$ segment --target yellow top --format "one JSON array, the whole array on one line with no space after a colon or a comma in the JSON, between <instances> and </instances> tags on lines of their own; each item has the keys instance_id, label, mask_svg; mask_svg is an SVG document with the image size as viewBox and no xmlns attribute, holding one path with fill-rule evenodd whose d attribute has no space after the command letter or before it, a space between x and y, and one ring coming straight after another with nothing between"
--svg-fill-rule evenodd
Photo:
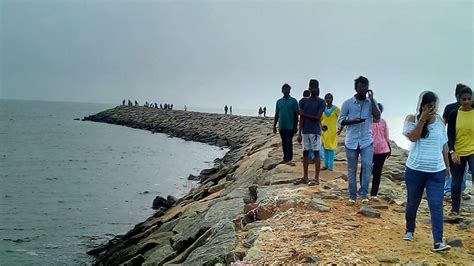
<instances>
[{"instance_id":1,"label":"yellow top","mask_svg":"<svg viewBox=\"0 0 474 266\"><path fill-rule=\"evenodd\" d=\"M458 111L456 122L455 147L456 153L460 156L468 156L474 154L474 110L468 111L462 111L460 108Z\"/></svg>"},{"instance_id":2,"label":"yellow top","mask_svg":"<svg viewBox=\"0 0 474 266\"><path fill-rule=\"evenodd\" d=\"M332 105L334 106L329 109L326 108L322 115L321 121L321 125L326 125L328 128L328 130L322 132L322 145L323 143L325 149L335 150L337 146L337 121L340 111L339 107Z\"/></svg>"}]
</instances>

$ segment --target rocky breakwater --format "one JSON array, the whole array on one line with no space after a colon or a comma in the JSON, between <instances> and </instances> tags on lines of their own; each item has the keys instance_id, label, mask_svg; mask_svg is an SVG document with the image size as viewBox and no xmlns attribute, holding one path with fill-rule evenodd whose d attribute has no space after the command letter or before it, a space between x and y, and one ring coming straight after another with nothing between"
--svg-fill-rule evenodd
<instances>
[{"instance_id":1,"label":"rocky breakwater","mask_svg":"<svg viewBox=\"0 0 474 266\"><path fill-rule=\"evenodd\" d=\"M322 171L320 185L312 187L301 185L295 186L291 182L302 175L301 150L299 143L294 146L296 167L280 164L282 157L279 136L271 133L271 120L267 119L151 109L139 107L118 107L86 118L86 120L118 124L160 132L192 140L230 147L230 151L202 180L200 186L174 202L167 202L172 205L165 211L158 212L123 236L118 236L103 246L89 252L96 257L96 265L119 264L129 265L200 264L210 265L235 262L258 264L277 263L361 263L368 264L391 263L473 263L472 215L467 208L467 215L458 217L445 227L445 235L452 237L461 244L443 256L431 252L431 238L428 207L425 200L421 205L416 240L410 243L401 240L404 230L404 213L405 195L402 180L406 152L393 144L392 157L387 161L382 180L380 195L381 200L367 205L346 206L347 197L346 166L344 150L341 144L337 153L334 171ZM338 142L343 143L343 136Z\"/></svg>"}]
</instances>

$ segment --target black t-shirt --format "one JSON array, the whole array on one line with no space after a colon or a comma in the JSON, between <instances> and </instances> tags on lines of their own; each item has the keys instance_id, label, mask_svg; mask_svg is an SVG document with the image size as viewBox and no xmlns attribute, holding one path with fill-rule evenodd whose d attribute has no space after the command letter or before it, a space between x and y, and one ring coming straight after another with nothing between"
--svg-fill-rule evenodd
<instances>
[{"instance_id":1,"label":"black t-shirt","mask_svg":"<svg viewBox=\"0 0 474 266\"><path fill-rule=\"evenodd\" d=\"M458 102L456 102L454 103L448 104L445 108L443 114L443 118L447 123L450 113L453 111L459 109L460 105Z\"/></svg>"}]
</instances>

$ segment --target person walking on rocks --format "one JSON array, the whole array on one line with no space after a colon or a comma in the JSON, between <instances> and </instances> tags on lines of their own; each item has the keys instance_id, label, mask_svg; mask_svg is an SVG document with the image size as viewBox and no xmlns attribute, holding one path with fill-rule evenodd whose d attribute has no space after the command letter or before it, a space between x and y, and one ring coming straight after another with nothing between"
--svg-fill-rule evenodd
<instances>
[{"instance_id":1,"label":"person walking on rocks","mask_svg":"<svg viewBox=\"0 0 474 266\"><path fill-rule=\"evenodd\" d=\"M403 239L411 242L414 238L417 211L419 207L425 188L431 217L432 231L434 243L434 247L431 251L436 252L450 249L449 245L443 243L443 194L445 178L449 177L448 147L447 143L448 139L446 129L441 117L437 114L438 98L434 92L426 91L421 94L420 97L416 115L408 115L405 120L403 134L412 142L406 163L405 180L407 191L407 199L405 216L406 218L406 230Z\"/></svg>"},{"instance_id":2,"label":"person walking on rocks","mask_svg":"<svg viewBox=\"0 0 474 266\"><path fill-rule=\"evenodd\" d=\"M466 85L460 83L456 85L455 92L456 102L447 105L444 110L443 114L443 118L445 123L449 128L448 120L450 113L454 111L459 109L461 105L458 100L459 99L459 95L461 91ZM452 176L452 172L451 174L447 180L446 180L444 188L445 199L450 200L451 198ZM466 187L467 171L465 171L463 177L463 178L461 185L461 189L462 197L465 201L470 199L470 197L468 193L466 193ZM451 158L451 154L448 154L448 155L450 159L450 169L453 170L453 166Z\"/></svg>"},{"instance_id":3,"label":"person walking on rocks","mask_svg":"<svg viewBox=\"0 0 474 266\"><path fill-rule=\"evenodd\" d=\"M282 87L281 91L284 96L278 100L276 104L274 122L273 127L273 131L276 135L277 129L276 127L278 123L278 127L282 143L283 155L283 163L285 163L294 166L294 163L292 162L293 156L293 137L297 129L299 108L296 99L290 96L291 86L285 83Z\"/></svg>"},{"instance_id":4,"label":"person walking on rocks","mask_svg":"<svg viewBox=\"0 0 474 266\"><path fill-rule=\"evenodd\" d=\"M320 159L319 153L321 146L321 117L325 107L325 102L319 96L319 82L315 79L311 79L309 83L310 97L304 98L300 101L300 124L298 136L298 141L302 142L303 150L303 167L304 173L303 177L294 181L294 185L298 184L319 185ZM314 158L315 168L315 173L314 180L309 181L308 174L309 160Z\"/></svg>"},{"instance_id":5,"label":"person walking on rocks","mask_svg":"<svg viewBox=\"0 0 474 266\"><path fill-rule=\"evenodd\" d=\"M381 179L382 172L385 161L391 154L391 148L389 138L389 134L388 127L386 122L382 117L378 122L374 121L372 124L373 146L374 148L372 176L372 185L370 195L372 201L378 201L377 197ZM380 113L384 112L383 111L383 104L377 103ZM361 169L360 180L362 180L362 171Z\"/></svg>"},{"instance_id":6,"label":"person walking on rocks","mask_svg":"<svg viewBox=\"0 0 474 266\"><path fill-rule=\"evenodd\" d=\"M263 116L264 117L266 117L266 106L264 106L263 110L262 108Z\"/></svg>"},{"instance_id":7,"label":"person walking on rocks","mask_svg":"<svg viewBox=\"0 0 474 266\"><path fill-rule=\"evenodd\" d=\"M356 94L351 98L345 101L342 106L338 121L338 127L346 127L346 133L345 144L347 160L348 174L348 182L349 198L348 205L354 205L357 197L357 167L359 154L361 158L362 174L362 181L360 187L359 193L362 203L368 203L368 188L372 171L373 147L372 126L372 122L380 120L380 112L375 101L373 91L369 89L369 80L365 77L361 76L356 79L354 83Z\"/></svg>"},{"instance_id":8,"label":"person walking on rocks","mask_svg":"<svg viewBox=\"0 0 474 266\"><path fill-rule=\"evenodd\" d=\"M459 109L451 112L448 119L448 138L449 154L451 154L452 166L452 186L451 190L452 204L452 209L450 215L459 215L460 213L462 183L465 176L466 163L468 165L472 173L474 173L474 110L472 107L472 91L469 87L465 86L460 91L458 95L458 101L461 106Z\"/></svg>"},{"instance_id":9,"label":"person walking on rocks","mask_svg":"<svg viewBox=\"0 0 474 266\"><path fill-rule=\"evenodd\" d=\"M224 109L226 116L228 112L228 107L229 106L225 105Z\"/></svg>"},{"instance_id":10,"label":"person walking on rocks","mask_svg":"<svg viewBox=\"0 0 474 266\"><path fill-rule=\"evenodd\" d=\"M258 117L261 117L263 112L262 107L259 107L258 113Z\"/></svg>"},{"instance_id":11,"label":"person walking on rocks","mask_svg":"<svg viewBox=\"0 0 474 266\"><path fill-rule=\"evenodd\" d=\"M334 167L334 162L335 152L337 145L337 134L336 136L337 128L337 122L340 110L337 106L333 105L333 96L331 93L327 93L324 98L326 105L321 119L322 131L322 144L324 152L324 167L320 170L328 170L332 171Z\"/></svg>"},{"instance_id":12,"label":"person walking on rocks","mask_svg":"<svg viewBox=\"0 0 474 266\"><path fill-rule=\"evenodd\" d=\"M232 105L231 107L230 105L229 110L230 115L232 115Z\"/></svg>"}]
</instances>

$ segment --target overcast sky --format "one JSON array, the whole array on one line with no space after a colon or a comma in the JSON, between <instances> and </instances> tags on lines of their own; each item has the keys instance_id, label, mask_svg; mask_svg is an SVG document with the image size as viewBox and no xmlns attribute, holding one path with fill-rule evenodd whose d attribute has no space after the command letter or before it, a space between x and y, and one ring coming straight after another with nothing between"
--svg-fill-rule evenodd
<instances>
[{"instance_id":1,"label":"overcast sky","mask_svg":"<svg viewBox=\"0 0 474 266\"><path fill-rule=\"evenodd\" d=\"M1 0L1 71L0 98L113 103L119 103L123 98L173 103L177 106L220 107L226 104L239 108L253 108L266 105L271 111L280 93L281 84L288 82L293 88L291 93L299 99L310 78L319 78L322 93L333 92L337 106L353 95L353 79L360 75L368 77L377 99L384 103L389 113L399 110L402 114L414 110L418 94L423 90L433 90L440 95L442 105L454 100L454 86L460 81L473 87L474 7L473 1L197 1L41 1Z\"/></svg>"}]
</instances>

